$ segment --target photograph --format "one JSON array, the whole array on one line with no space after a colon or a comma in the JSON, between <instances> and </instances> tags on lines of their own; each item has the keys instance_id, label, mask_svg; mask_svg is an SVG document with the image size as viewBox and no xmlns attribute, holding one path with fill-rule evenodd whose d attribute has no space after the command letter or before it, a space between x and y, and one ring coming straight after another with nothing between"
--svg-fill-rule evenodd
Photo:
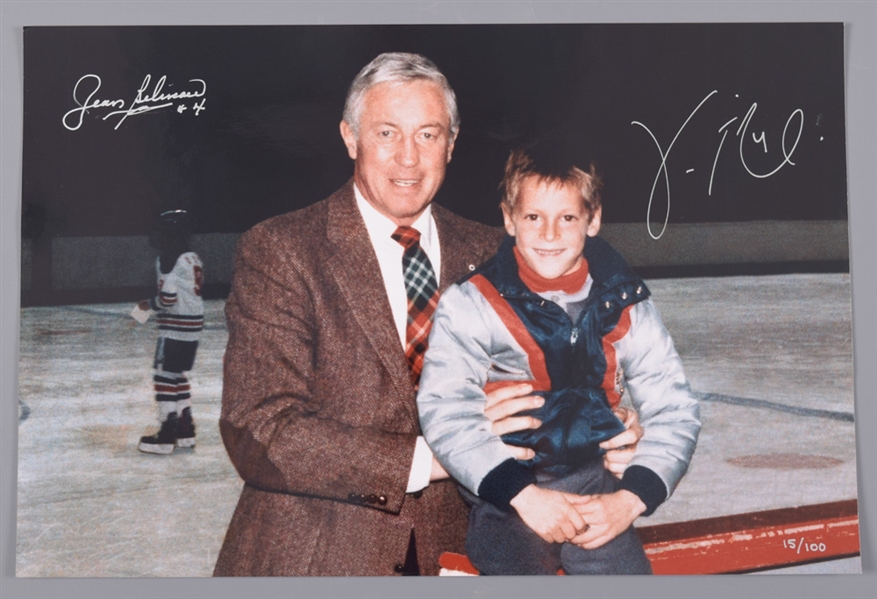
<instances>
[{"instance_id":1,"label":"photograph","mask_svg":"<svg viewBox=\"0 0 877 599\"><path fill-rule=\"evenodd\" d=\"M843 28L840 23L759 24L335 26L25 27L16 575L21 577L378 576L454 574L708 574L778 570L806 563L805 573L860 571L845 146Z\"/></svg>"},{"instance_id":2,"label":"photograph","mask_svg":"<svg viewBox=\"0 0 877 599\"><path fill-rule=\"evenodd\" d=\"M310 3L89 3L3 1L3 259L2 324L3 414L0 543L3 597L306 596L397 597L602 595L668 597L722 594L867 597L873 589L873 405L874 320L868 309L875 187L871 63L874 6L788 3L746 10L745 3Z\"/></svg>"}]
</instances>

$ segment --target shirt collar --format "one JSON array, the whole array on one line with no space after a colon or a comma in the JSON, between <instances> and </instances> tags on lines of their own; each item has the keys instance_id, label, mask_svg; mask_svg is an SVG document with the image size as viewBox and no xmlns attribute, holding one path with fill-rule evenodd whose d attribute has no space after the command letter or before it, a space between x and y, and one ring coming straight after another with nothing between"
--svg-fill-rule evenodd
<instances>
[{"instance_id":1,"label":"shirt collar","mask_svg":"<svg viewBox=\"0 0 877 599\"><path fill-rule=\"evenodd\" d=\"M380 240L388 241L397 244L391 237L398 225L377 210L367 201L354 182L353 187L357 205L362 216L371 239L376 243ZM430 242L433 237L433 220L431 216L431 203L411 226L421 232L421 238L420 242L425 251L430 252Z\"/></svg>"}]
</instances>

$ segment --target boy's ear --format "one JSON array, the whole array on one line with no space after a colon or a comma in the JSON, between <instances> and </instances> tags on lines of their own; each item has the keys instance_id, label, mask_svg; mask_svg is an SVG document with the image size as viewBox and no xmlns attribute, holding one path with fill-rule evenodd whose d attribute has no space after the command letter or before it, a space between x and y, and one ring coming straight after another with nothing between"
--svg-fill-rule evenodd
<instances>
[{"instance_id":1,"label":"boy's ear","mask_svg":"<svg viewBox=\"0 0 877 599\"><path fill-rule=\"evenodd\" d=\"M601 221L602 207L598 207L596 211L592 214L590 223L589 223L587 231L587 236L592 237L596 236L598 233L601 225Z\"/></svg>"},{"instance_id":2,"label":"boy's ear","mask_svg":"<svg viewBox=\"0 0 877 599\"><path fill-rule=\"evenodd\" d=\"M500 206L503 214L504 226L507 233L511 236L515 237L515 227L510 210L506 204L502 203Z\"/></svg>"}]
</instances>

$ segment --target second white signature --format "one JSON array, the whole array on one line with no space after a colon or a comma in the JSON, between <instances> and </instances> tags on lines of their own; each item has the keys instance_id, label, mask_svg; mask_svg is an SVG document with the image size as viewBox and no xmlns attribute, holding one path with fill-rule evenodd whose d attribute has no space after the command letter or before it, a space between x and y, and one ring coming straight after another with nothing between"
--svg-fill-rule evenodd
<instances>
[{"instance_id":1,"label":"second white signature","mask_svg":"<svg viewBox=\"0 0 877 599\"><path fill-rule=\"evenodd\" d=\"M707 101L719 91L714 90L707 94L690 114L667 147L663 148L649 128L640 121L632 121L631 125L640 126L647 132L656 146L660 157L660 164L651 189L646 219L649 235L657 241L666 231L670 210L670 178L667 166L667 158L677 140L689 122ZM747 131L757 110L757 103L753 102L740 123L735 135L739 138L738 151L739 159L746 172L751 176L758 179L770 178L786 165L795 165L792 159L802 135L804 120L803 110L799 108L793 110L785 123L780 140L779 149L782 155L776 167L767 172L755 172L747 160L744 146L748 140ZM652 231L651 218L651 211L657 185L662 177L664 178L666 199L666 207L663 227L657 235ZM735 116L719 127L718 132L722 134L713 162L707 195L712 195L713 181L718 160L730 125L740 118ZM751 133L752 141L756 147L763 148L763 153L768 155L767 137L765 131ZM794 137L790 148L786 142L790 133ZM693 168L685 172L693 172Z\"/></svg>"},{"instance_id":2,"label":"second white signature","mask_svg":"<svg viewBox=\"0 0 877 599\"><path fill-rule=\"evenodd\" d=\"M191 109L197 117L205 108L207 84L203 79L191 79L187 82L192 86L182 91L166 92L164 86L168 85L166 76L161 76L153 86L151 75L147 74L130 103L122 99L103 99L97 96L101 86L101 78L94 74L88 74L81 77L76 83L73 90L73 100L77 106L63 115L62 123L67 130L76 131L82 126L86 115L91 110L110 110L102 116L103 121L117 116L115 131L130 116L173 107L180 113Z\"/></svg>"}]
</instances>

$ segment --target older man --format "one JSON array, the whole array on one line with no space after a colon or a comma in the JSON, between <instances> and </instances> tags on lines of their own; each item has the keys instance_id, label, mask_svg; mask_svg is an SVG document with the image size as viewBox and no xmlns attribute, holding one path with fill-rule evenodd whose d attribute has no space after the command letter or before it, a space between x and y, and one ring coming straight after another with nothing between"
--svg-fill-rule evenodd
<instances>
[{"instance_id":1,"label":"older man","mask_svg":"<svg viewBox=\"0 0 877 599\"><path fill-rule=\"evenodd\" d=\"M441 551L462 551L467 511L456 489L420 437L414 394L437 293L494 253L501 237L498 230L459 218L431 202L442 183L459 128L455 96L442 73L424 57L406 54L383 54L366 66L351 84L340 130L354 167L354 179L321 203L262 222L242 237L237 253L232 291L226 307L229 328L220 429L230 457L245 484L216 565L215 575L369 575L436 574ZM531 419L506 416L541 402L521 386L492 397L491 418L498 433L539 425Z\"/></svg>"}]
</instances>

